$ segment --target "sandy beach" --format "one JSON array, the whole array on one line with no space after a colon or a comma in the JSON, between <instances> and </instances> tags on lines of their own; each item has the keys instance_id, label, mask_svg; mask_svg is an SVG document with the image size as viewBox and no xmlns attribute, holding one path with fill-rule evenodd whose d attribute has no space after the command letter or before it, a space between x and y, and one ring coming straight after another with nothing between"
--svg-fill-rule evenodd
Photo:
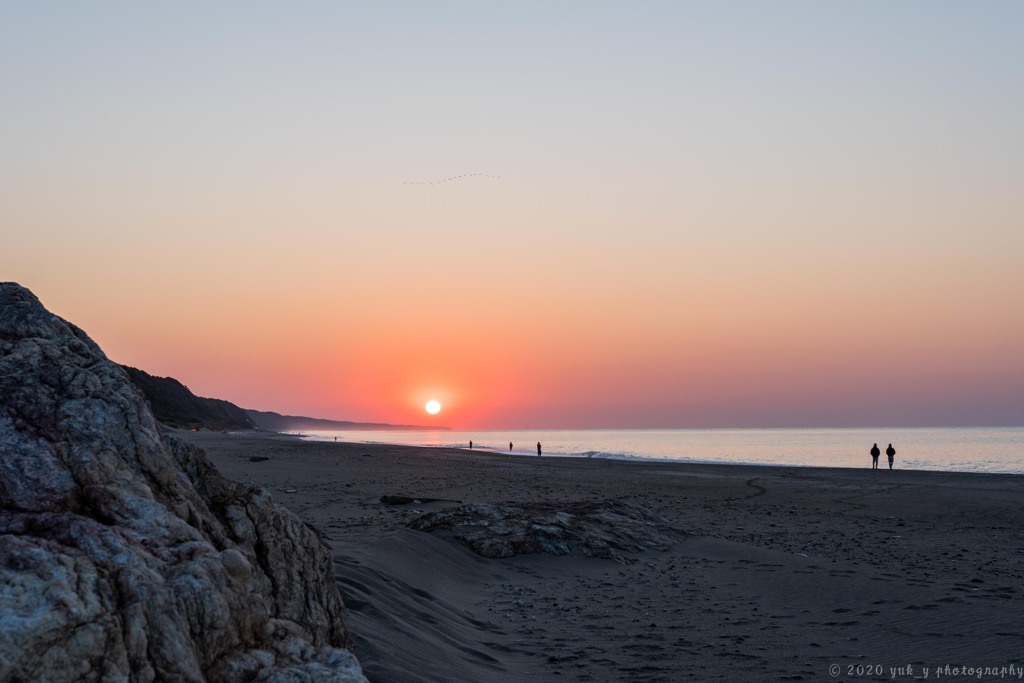
<instances>
[{"instance_id":1,"label":"sandy beach","mask_svg":"<svg viewBox=\"0 0 1024 683\"><path fill-rule=\"evenodd\" d=\"M932 472L706 465L496 455L456 450L313 442L282 435L175 432L205 450L224 475L258 484L329 539L359 661L371 681L577 681L959 680L1016 680L1024 663L1024 476ZM679 533L671 549L636 552L619 561L574 555L533 554L490 560L447 538L406 528L416 517L464 502L567 502L618 501L648 508ZM430 503L382 504L387 495L441 499Z\"/></svg>"}]
</instances>

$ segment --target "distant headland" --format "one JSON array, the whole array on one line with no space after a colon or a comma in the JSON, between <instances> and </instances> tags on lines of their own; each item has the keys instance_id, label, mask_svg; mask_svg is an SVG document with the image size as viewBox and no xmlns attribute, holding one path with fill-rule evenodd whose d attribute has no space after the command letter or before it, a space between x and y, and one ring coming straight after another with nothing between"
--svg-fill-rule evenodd
<instances>
[{"instance_id":1,"label":"distant headland","mask_svg":"<svg viewBox=\"0 0 1024 683\"><path fill-rule=\"evenodd\" d=\"M259 429L271 431L337 430L427 430L434 431L438 430L449 431L449 427L413 425L398 425L383 423L368 423L344 421L297 416L282 415L275 412L267 412L252 410L245 410L246 414L250 417Z\"/></svg>"},{"instance_id":2,"label":"distant headland","mask_svg":"<svg viewBox=\"0 0 1024 683\"><path fill-rule=\"evenodd\" d=\"M182 382L170 377L158 377L131 366L122 365L132 381L143 393L150 404L154 415L158 421L168 426L183 429L236 430L260 430L277 432L319 430L450 430L445 427L356 422L287 415L272 412L244 409L226 400L196 396Z\"/></svg>"}]
</instances>

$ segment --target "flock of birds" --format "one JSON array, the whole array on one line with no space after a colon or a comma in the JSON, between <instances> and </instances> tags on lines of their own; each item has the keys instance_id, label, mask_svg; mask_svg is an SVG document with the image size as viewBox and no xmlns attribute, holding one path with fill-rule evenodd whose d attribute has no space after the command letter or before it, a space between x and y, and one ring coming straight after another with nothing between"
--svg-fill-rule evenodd
<instances>
[{"instance_id":1,"label":"flock of birds","mask_svg":"<svg viewBox=\"0 0 1024 683\"><path fill-rule=\"evenodd\" d=\"M494 175L482 173L469 173L450 177L434 181L406 181L402 184L413 185L420 185L429 186L438 185L472 177L480 177L494 179L500 179L501 175Z\"/></svg>"}]
</instances>

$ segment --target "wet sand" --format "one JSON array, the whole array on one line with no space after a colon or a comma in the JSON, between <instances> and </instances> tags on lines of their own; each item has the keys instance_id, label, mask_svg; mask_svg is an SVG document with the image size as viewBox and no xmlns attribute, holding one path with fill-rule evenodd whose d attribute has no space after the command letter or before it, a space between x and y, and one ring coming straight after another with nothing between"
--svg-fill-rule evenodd
<instances>
[{"instance_id":1,"label":"wet sand","mask_svg":"<svg viewBox=\"0 0 1024 683\"><path fill-rule=\"evenodd\" d=\"M936 667L949 667L939 680L1017 680L1018 672L980 676L977 669L1024 665L1024 476L856 469L701 465L488 454L458 450L313 442L272 434L177 433L203 448L226 476L267 487L278 501L329 536L359 660L371 681L635 681L906 680L937 679ZM405 528L418 515L451 506L456 502L396 505L380 503L382 494L469 502L502 502L618 500L651 508L683 535L670 550L635 553L627 563L577 556L526 555L503 559L483 559L456 542Z\"/></svg>"}]
</instances>

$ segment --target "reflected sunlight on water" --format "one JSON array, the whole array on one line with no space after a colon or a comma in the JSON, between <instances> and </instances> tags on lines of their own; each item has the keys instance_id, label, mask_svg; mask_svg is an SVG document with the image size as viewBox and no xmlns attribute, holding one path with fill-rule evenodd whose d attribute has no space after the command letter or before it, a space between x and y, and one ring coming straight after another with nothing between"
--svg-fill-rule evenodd
<instances>
[{"instance_id":1,"label":"reflected sunlight on water","mask_svg":"<svg viewBox=\"0 0 1024 683\"><path fill-rule=\"evenodd\" d=\"M370 431L310 432L305 435L310 439L368 443L386 443L422 446L467 448L471 440L476 449L509 452L509 441L513 444L513 455L536 456L536 442L542 442L544 455L718 463L845 467L870 467L869 449L876 441L883 452L879 467L887 467L884 451L890 442L896 450L895 467L901 469L1018 473L1024 473L1024 427L1002 428L926 428L622 430L448 431Z\"/></svg>"}]
</instances>

